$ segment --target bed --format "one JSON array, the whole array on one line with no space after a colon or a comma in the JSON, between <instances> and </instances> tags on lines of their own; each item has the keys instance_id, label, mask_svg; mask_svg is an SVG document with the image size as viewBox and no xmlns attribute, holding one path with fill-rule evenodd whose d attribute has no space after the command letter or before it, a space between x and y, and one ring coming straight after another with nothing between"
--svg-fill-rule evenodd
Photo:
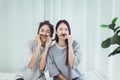
<instances>
[{"instance_id":1,"label":"bed","mask_svg":"<svg viewBox=\"0 0 120 80\"><path fill-rule=\"evenodd\" d=\"M15 77L16 73L0 73L0 80L15 80Z\"/></svg>"},{"instance_id":2,"label":"bed","mask_svg":"<svg viewBox=\"0 0 120 80\"><path fill-rule=\"evenodd\" d=\"M111 80L108 78L109 77L97 71L88 71L84 73L83 76L84 80ZM0 80L15 80L15 77L17 73L0 73ZM53 79L48 77L50 76L46 76L47 80L51 80ZM48 75L48 73L45 74Z\"/></svg>"},{"instance_id":3,"label":"bed","mask_svg":"<svg viewBox=\"0 0 120 80\"><path fill-rule=\"evenodd\" d=\"M2 73L1 71L0 76L0 80L15 80L16 74L18 73ZM45 75L47 75L46 78L48 80L52 80L52 78L50 78L48 72L46 72Z\"/></svg>"}]
</instances>

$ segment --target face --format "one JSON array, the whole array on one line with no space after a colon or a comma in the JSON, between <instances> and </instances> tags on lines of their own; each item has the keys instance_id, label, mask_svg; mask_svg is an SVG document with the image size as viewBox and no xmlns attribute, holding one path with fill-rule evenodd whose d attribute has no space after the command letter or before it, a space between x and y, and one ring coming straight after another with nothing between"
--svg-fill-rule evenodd
<instances>
[{"instance_id":1,"label":"face","mask_svg":"<svg viewBox=\"0 0 120 80\"><path fill-rule=\"evenodd\" d=\"M56 33L59 39L64 40L68 39L67 38L67 34L68 36L69 32L67 25L63 23L61 23L58 27Z\"/></svg>"},{"instance_id":2,"label":"face","mask_svg":"<svg viewBox=\"0 0 120 80\"><path fill-rule=\"evenodd\" d=\"M50 29L48 25L44 25L40 28L39 32L41 40L41 41L45 42L46 41L49 36L50 38L51 33Z\"/></svg>"}]
</instances>

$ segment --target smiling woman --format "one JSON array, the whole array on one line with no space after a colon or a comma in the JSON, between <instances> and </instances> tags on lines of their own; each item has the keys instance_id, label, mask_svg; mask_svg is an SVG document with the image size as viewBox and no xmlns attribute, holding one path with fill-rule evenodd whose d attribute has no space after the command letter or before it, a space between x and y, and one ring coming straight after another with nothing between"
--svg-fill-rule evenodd
<instances>
[{"instance_id":1,"label":"smiling woman","mask_svg":"<svg viewBox=\"0 0 120 80\"><path fill-rule=\"evenodd\" d=\"M52 41L52 37L54 30L53 25L48 21L44 21L40 23L39 26L37 34L35 37L35 38L30 44L29 54L28 54L24 57L27 57L26 60L23 61L27 63L22 65L24 66L23 67L19 73L17 74L16 79L17 80L46 80L45 74L44 72L46 68L48 51L51 45Z\"/></svg>"}]
</instances>

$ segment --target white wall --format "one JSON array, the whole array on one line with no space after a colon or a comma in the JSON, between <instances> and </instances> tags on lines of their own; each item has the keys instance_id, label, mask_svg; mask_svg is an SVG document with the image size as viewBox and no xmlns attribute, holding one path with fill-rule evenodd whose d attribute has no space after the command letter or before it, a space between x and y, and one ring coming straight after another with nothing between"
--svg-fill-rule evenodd
<instances>
[{"instance_id":1,"label":"white wall","mask_svg":"<svg viewBox=\"0 0 120 80\"><path fill-rule=\"evenodd\" d=\"M27 51L26 50L27 41L30 39L33 39L34 36L37 32L37 30L39 22L44 20L44 0L0 0L0 72L14 72L18 71L18 70L22 64L21 60L23 57L23 53L24 55Z\"/></svg>"},{"instance_id":2,"label":"white wall","mask_svg":"<svg viewBox=\"0 0 120 80\"><path fill-rule=\"evenodd\" d=\"M107 56L112 50L115 46L108 48L110 49L102 49L100 45L102 41L112 34L109 30L101 28L100 25L103 23L109 24L113 18L117 16L118 18L117 24L120 25L120 4L119 6L120 1L118 0L0 0L0 52L0 71L3 72L15 72L20 68L19 64L20 66L22 63L20 59L26 51L26 45L27 41L33 37L36 33L38 25L39 22L44 20L45 19L49 20L55 25L58 20L60 19L64 19L68 20L71 26L72 34L73 38L79 41L83 54L83 58L82 69L85 70L97 70L107 75L113 80L119 80L120 68L119 70L120 65L119 60L120 62L120 54L113 56L109 58Z\"/></svg>"}]
</instances>

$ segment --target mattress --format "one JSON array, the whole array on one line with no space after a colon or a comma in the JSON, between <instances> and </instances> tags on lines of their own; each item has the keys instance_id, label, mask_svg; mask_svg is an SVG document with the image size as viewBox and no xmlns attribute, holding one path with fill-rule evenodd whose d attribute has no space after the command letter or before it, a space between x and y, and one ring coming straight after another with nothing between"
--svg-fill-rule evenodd
<instances>
[{"instance_id":1,"label":"mattress","mask_svg":"<svg viewBox=\"0 0 120 80\"><path fill-rule=\"evenodd\" d=\"M0 73L0 80L15 80L16 73Z\"/></svg>"},{"instance_id":2,"label":"mattress","mask_svg":"<svg viewBox=\"0 0 120 80\"><path fill-rule=\"evenodd\" d=\"M17 73L2 73L1 71L0 76L0 80L15 80ZM47 80L52 80L52 78L50 78L48 73L45 73L46 77Z\"/></svg>"},{"instance_id":3,"label":"mattress","mask_svg":"<svg viewBox=\"0 0 120 80\"><path fill-rule=\"evenodd\" d=\"M86 71L88 72L84 72L83 77L84 80L111 80L108 78L109 77L104 74L97 71ZM15 80L15 77L17 73L0 73L0 80ZM47 75L46 78L48 80L52 80L52 78L49 78L48 73L45 75Z\"/></svg>"}]
</instances>

